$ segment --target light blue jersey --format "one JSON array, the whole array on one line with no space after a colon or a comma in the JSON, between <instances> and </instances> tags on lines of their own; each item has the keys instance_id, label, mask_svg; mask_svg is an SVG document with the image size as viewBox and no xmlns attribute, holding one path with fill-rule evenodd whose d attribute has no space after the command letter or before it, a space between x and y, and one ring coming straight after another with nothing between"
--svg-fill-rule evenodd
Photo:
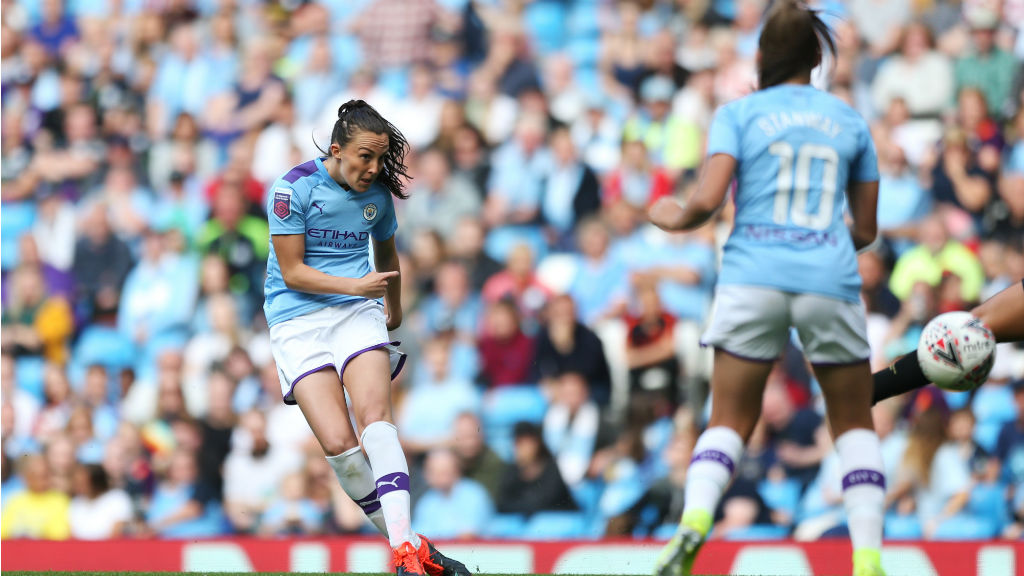
<instances>
[{"instance_id":1,"label":"light blue jersey","mask_svg":"<svg viewBox=\"0 0 1024 576\"><path fill-rule=\"evenodd\" d=\"M710 130L707 155L726 154L737 160L736 218L734 228L725 246L719 284L760 285L794 293L811 293L857 302L861 283L852 238L844 221L845 192L849 183L878 181L877 157L867 124L853 109L835 97L807 85L786 85L765 89L723 106L716 114Z\"/></svg>"},{"instance_id":2,"label":"light blue jersey","mask_svg":"<svg viewBox=\"0 0 1024 576\"><path fill-rule=\"evenodd\" d=\"M380 241L389 239L398 228L391 193L384 187L375 182L367 192L357 193L344 190L328 173L320 158L296 166L273 184L268 194L267 210L271 235L305 234L305 264L335 277L360 278L372 271L369 260L369 242L371 238ZM349 295L331 295L304 293L286 288L274 249L271 241L267 268L264 309L269 326L320 309L363 298Z\"/></svg>"}]
</instances>

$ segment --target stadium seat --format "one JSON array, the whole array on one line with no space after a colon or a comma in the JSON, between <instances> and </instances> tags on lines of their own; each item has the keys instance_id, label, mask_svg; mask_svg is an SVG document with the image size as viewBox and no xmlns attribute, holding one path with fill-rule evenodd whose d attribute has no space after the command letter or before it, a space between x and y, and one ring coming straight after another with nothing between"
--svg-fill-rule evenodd
<instances>
[{"instance_id":1,"label":"stadium seat","mask_svg":"<svg viewBox=\"0 0 1024 576\"><path fill-rule=\"evenodd\" d=\"M786 538L789 534L789 527L770 524L756 524L731 531L723 536L725 540L740 541L763 541L780 540Z\"/></svg>"},{"instance_id":2,"label":"stadium seat","mask_svg":"<svg viewBox=\"0 0 1024 576\"><path fill-rule=\"evenodd\" d=\"M917 517L913 515L904 515L890 514L885 518L884 535L886 540L915 540L922 538L922 529L919 521Z\"/></svg>"},{"instance_id":3,"label":"stadium seat","mask_svg":"<svg viewBox=\"0 0 1024 576\"><path fill-rule=\"evenodd\" d=\"M789 478L779 482L775 482L767 480L762 481L758 487L758 492L769 508L783 512L792 517L795 516L800 499L801 485L796 481Z\"/></svg>"},{"instance_id":4,"label":"stadium seat","mask_svg":"<svg viewBox=\"0 0 1024 576\"><path fill-rule=\"evenodd\" d=\"M542 230L536 226L523 226L505 226L493 229L488 235L484 247L486 254L500 263L504 263L511 250L520 244L528 244L537 262L547 254L547 242Z\"/></svg>"},{"instance_id":5,"label":"stadium seat","mask_svg":"<svg viewBox=\"0 0 1024 576\"><path fill-rule=\"evenodd\" d=\"M552 0L536 0L525 6L523 14L524 23L533 42L533 47L542 55L548 55L561 49L566 30L567 11L563 2Z\"/></svg>"},{"instance_id":6,"label":"stadium seat","mask_svg":"<svg viewBox=\"0 0 1024 576\"><path fill-rule=\"evenodd\" d=\"M528 540L541 540L577 539L589 537L585 515L578 512L553 512L540 512L535 514L528 520L523 537Z\"/></svg>"},{"instance_id":7,"label":"stadium seat","mask_svg":"<svg viewBox=\"0 0 1024 576\"><path fill-rule=\"evenodd\" d=\"M969 501L965 511L972 515L992 520L1000 531L1008 520L1008 514L1007 489L1006 485L999 483L979 484L972 488Z\"/></svg>"},{"instance_id":8,"label":"stadium seat","mask_svg":"<svg viewBox=\"0 0 1024 576\"><path fill-rule=\"evenodd\" d=\"M599 18L599 11L595 7L584 2L576 2L571 9L567 21L568 34L573 40L588 39L599 39L601 32Z\"/></svg>"},{"instance_id":9,"label":"stadium seat","mask_svg":"<svg viewBox=\"0 0 1024 576\"><path fill-rule=\"evenodd\" d=\"M986 385L978 389L972 402L971 408L977 420L974 435L975 441L983 448L990 453L994 451L999 432L1004 423L1016 418L1016 407L1012 393L1006 386Z\"/></svg>"},{"instance_id":10,"label":"stadium seat","mask_svg":"<svg viewBox=\"0 0 1024 576\"><path fill-rule=\"evenodd\" d=\"M658 526L651 535L651 538L655 540L667 541L674 535L678 527L678 524L672 523L668 523Z\"/></svg>"},{"instance_id":11,"label":"stadium seat","mask_svg":"<svg viewBox=\"0 0 1024 576\"><path fill-rule=\"evenodd\" d=\"M497 388L485 394L481 416L486 440L488 444L496 454L507 461L512 458L512 431L516 423L523 421L538 423L542 421L547 408L547 401L537 385L522 385Z\"/></svg>"},{"instance_id":12,"label":"stadium seat","mask_svg":"<svg viewBox=\"0 0 1024 576\"><path fill-rule=\"evenodd\" d=\"M0 254L0 266L4 271L12 269L17 266L19 257L18 245L22 235L30 231L35 220L36 209L34 204L27 202L5 202L2 207L3 217L0 221Z\"/></svg>"},{"instance_id":13,"label":"stadium seat","mask_svg":"<svg viewBox=\"0 0 1024 576\"><path fill-rule=\"evenodd\" d=\"M968 540L985 540L993 538L998 534L997 524L996 520L969 514L960 514L946 520L939 525L933 536L933 540L947 540L951 541Z\"/></svg>"},{"instance_id":14,"label":"stadium seat","mask_svg":"<svg viewBox=\"0 0 1024 576\"><path fill-rule=\"evenodd\" d=\"M15 376L17 387L31 394L40 401L44 400L43 387L43 375L46 362L42 357L32 356L24 356L17 359L15 363Z\"/></svg>"},{"instance_id":15,"label":"stadium seat","mask_svg":"<svg viewBox=\"0 0 1024 576\"><path fill-rule=\"evenodd\" d=\"M500 514L492 517L486 529L485 537L497 539L510 538L520 538L525 531L527 523L525 518L521 515L509 514Z\"/></svg>"}]
</instances>

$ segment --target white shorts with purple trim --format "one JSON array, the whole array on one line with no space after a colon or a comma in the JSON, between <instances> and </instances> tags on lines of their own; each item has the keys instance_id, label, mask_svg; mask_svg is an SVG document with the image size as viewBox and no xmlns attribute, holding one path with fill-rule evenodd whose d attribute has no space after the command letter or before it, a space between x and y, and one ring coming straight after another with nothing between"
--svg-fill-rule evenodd
<instances>
[{"instance_id":1,"label":"white shorts with purple trim","mask_svg":"<svg viewBox=\"0 0 1024 576\"><path fill-rule=\"evenodd\" d=\"M296 404L292 393L295 387L304 377L326 368L333 368L341 378L348 362L363 352L380 348L387 349L390 354L392 378L396 377L403 367L406 357L397 347L401 343L390 341L383 307L378 301L362 300L325 308L275 324L270 328L271 348L277 366L284 403Z\"/></svg>"},{"instance_id":2,"label":"white shorts with purple trim","mask_svg":"<svg viewBox=\"0 0 1024 576\"><path fill-rule=\"evenodd\" d=\"M814 294L796 294L765 287L742 285L721 285L717 288L710 321L701 341L702 345L715 347L735 356L754 361L773 361L779 357L790 337L790 327L796 328L806 358L814 365L847 365L866 361L870 356L870 347L867 340L865 305Z\"/></svg>"}]
</instances>

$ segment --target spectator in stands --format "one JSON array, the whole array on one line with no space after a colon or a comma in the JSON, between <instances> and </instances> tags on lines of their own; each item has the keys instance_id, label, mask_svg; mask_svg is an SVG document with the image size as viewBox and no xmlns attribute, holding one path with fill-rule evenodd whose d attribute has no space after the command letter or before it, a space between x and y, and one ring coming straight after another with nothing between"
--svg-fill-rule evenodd
<instances>
[{"instance_id":1,"label":"spectator in stands","mask_svg":"<svg viewBox=\"0 0 1024 576\"><path fill-rule=\"evenodd\" d=\"M674 330L677 320L662 307L655 284L649 281L639 281L635 287L636 310L627 315L626 363L629 368L630 391L635 392L656 393L667 403L674 405L682 400L679 395L680 364L675 352L675 339Z\"/></svg>"},{"instance_id":2,"label":"spectator in stands","mask_svg":"<svg viewBox=\"0 0 1024 576\"><path fill-rule=\"evenodd\" d=\"M518 310L514 301L503 299L488 305L485 315L484 327L478 342L478 348L481 360L481 377L488 387L524 384L530 383L534 359L535 347L533 338L524 334Z\"/></svg>"},{"instance_id":3,"label":"spectator in stands","mask_svg":"<svg viewBox=\"0 0 1024 576\"><path fill-rule=\"evenodd\" d=\"M235 391L235 384L222 369L214 369L206 380L206 388L209 396L206 415L199 423L202 448L198 455L198 474L199 482L207 486L215 499L222 500L224 492L224 464L231 450L232 431L237 422L233 409L232 398Z\"/></svg>"},{"instance_id":4,"label":"spectator in stands","mask_svg":"<svg viewBox=\"0 0 1024 576\"><path fill-rule=\"evenodd\" d=\"M977 420L973 412L968 408L961 408L950 415L948 426L948 437L951 444L956 447L959 456L962 461L966 462L970 471L972 482L980 484L994 482L999 474L998 460L994 457L974 439L975 428Z\"/></svg>"},{"instance_id":5,"label":"spectator in stands","mask_svg":"<svg viewBox=\"0 0 1024 576\"><path fill-rule=\"evenodd\" d=\"M571 247L573 242L573 232L580 221L599 211L601 204L600 184L594 171L580 159L568 126L561 125L555 128L550 135L549 143L552 153L553 164L541 193L541 217L553 239L548 243L561 248Z\"/></svg>"},{"instance_id":6,"label":"spectator in stands","mask_svg":"<svg viewBox=\"0 0 1024 576\"><path fill-rule=\"evenodd\" d=\"M40 455L31 455L24 458L19 465L19 472L24 481L25 490L11 497L5 504L0 522L0 531L4 540L19 538L58 540L68 539L70 535L69 516L69 499L66 493L60 492L51 488L51 472L46 459Z\"/></svg>"},{"instance_id":7,"label":"spectator in stands","mask_svg":"<svg viewBox=\"0 0 1024 576\"><path fill-rule=\"evenodd\" d=\"M996 42L996 33L1000 24L998 8L978 4L965 7L965 18L970 31L972 47L970 52L957 60L955 68L955 88L957 95L966 87L974 87L983 91L988 108L998 117L1004 117L1009 105L1010 92L1017 66L1012 55L1001 48Z\"/></svg>"},{"instance_id":8,"label":"spectator in stands","mask_svg":"<svg viewBox=\"0 0 1024 576\"><path fill-rule=\"evenodd\" d=\"M65 362L67 357L67 340L71 336L73 327L72 311L67 301L59 297L51 297L46 289L40 269L30 266L16 268L10 283L11 294L3 311L3 348L5 352L17 356L42 356L53 362Z\"/></svg>"},{"instance_id":9,"label":"spectator in stands","mask_svg":"<svg viewBox=\"0 0 1024 576\"><path fill-rule=\"evenodd\" d=\"M223 532L219 516L212 512L218 508L206 502L210 495L203 493L208 489L197 482L197 467L195 454L185 450L178 450L171 455L168 469L164 478L158 485L150 501L145 517L147 527L153 534L166 538L193 538L216 535Z\"/></svg>"},{"instance_id":10,"label":"spectator in stands","mask_svg":"<svg viewBox=\"0 0 1024 576\"><path fill-rule=\"evenodd\" d=\"M767 427L767 433L779 463L783 466L787 477L797 480L805 487L814 479L823 458L827 455L830 445L822 416L810 408L797 407L789 392L784 372L778 364L770 376L765 390L762 411L762 417Z\"/></svg>"},{"instance_id":11,"label":"spectator in stands","mask_svg":"<svg viewBox=\"0 0 1024 576\"><path fill-rule=\"evenodd\" d=\"M477 330L482 309L480 298L470 289L467 268L460 262L451 261L442 264L438 271L434 293L426 298L421 308L428 333L436 332L444 328L454 328L460 340L472 342Z\"/></svg>"},{"instance_id":12,"label":"spectator in stands","mask_svg":"<svg viewBox=\"0 0 1024 576\"><path fill-rule=\"evenodd\" d=\"M462 219L457 223L454 235L447 246L450 257L461 264L468 271L469 279L469 287L472 292L480 292L488 279L500 271L503 267L484 251L484 241L486 233L481 222L471 219Z\"/></svg>"},{"instance_id":13,"label":"spectator in stands","mask_svg":"<svg viewBox=\"0 0 1024 576\"><path fill-rule=\"evenodd\" d=\"M272 498L260 517L258 532L264 535L288 536L313 535L323 533L324 512L307 496L307 479L302 472L294 472L284 476L281 480L277 496Z\"/></svg>"},{"instance_id":14,"label":"spectator in stands","mask_svg":"<svg viewBox=\"0 0 1024 576\"><path fill-rule=\"evenodd\" d=\"M1019 492L1024 488L1024 379L1015 381L1012 385L1014 402L1018 415L1016 419L1006 422L1000 430L994 454L1000 466L1000 478Z\"/></svg>"},{"instance_id":15,"label":"spectator in stands","mask_svg":"<svg viewBox=\"0 0 1024 576\"><path fill-rule=\"evenodd\" d=\"M640 88L640 97L643 104L642 112L628 121L624 127L624 142L638 140L643 142L653 165L666 169L673 179L678 178L683 172L695 169L700 161L700 133L697 125L671 114L671 103L675 93L675 86L671 78L659 75L645 79Z\"/></svg>"},{"instance_id":16,"label":"spectator in stands","mask_svg":"<svg viewBox=\"0 0 1024 576\"><path fill-rule=\"evenodd\" d=\"M590 397L589 385L584 376L578 373L567 372L561 375L549 388L553 398L544 419L542 428L545 443L557 462L559 471L566 484L573 488L582 482L589 469L597 438L601 418L598 406Z\"/></svg>"},{"instance_id":17,"label":"spectator in stands","mask_svg":"<svg viewBox=\"0 0 1024 576\"><path fill-rule=\"evenodd\" d=\"M667 170L653 162L649 157L645 143L641 140L625 140L622 145L622 161L621 166L610 172L606 180L603 199L606 204L622 201L639 212L643 212L659 199L672 193L674 183Z\"/></svg>"},{"instance_id":18,"label":"spectator in stands","mask_svg":"<svg viewBox=\"0 0 1024 576\"><path fill-rule=\"evenodd\" d=\"M600 404L606 404L610 398L610 376L602 342L592 330L578 320L576 313L576 308L571 296L564 294L554 296L548 303L545 312L545 322L542 326L537 337L535 358L538 373L542 383L552 383L565 373L576 373L581 375L590 387L592 396Z\"/></svg>"},{"instance_id":19,"label":"spectator in stands","mask_svg":"<svg viewBox=\"0 0 1024 576\"><path fill-rule=\"evenodd\" d=\"M551 154L545 143L547 129L544 118L535 114L525 114L517 121L514 139L498 147L492 155L492 169L488 184L488 193L484 211L484 222L493 227L527 225L534 224L538 221L543 182L551 166Z\"/></svg>"},{"instance_id":20,"label":"spectator in stands","mask_svg":"<svg viewBox=\"0 0 1024 576\"><path fill-rule=\"evenodd\" d=\"M600 320L618 316L624 309L626 285L626 274L625 265L609 249L610 238L608 230L603 222L597 219L588 219L580 225L577 231L579 248L581 252L575 277L570 285L569 292L576 304L580 316L584 323L592 326Z\"/></svg>"},{"instance_id":21,"label":"spectator in stands","mask_svg":"<svg viewBox=\"0 0 1024 576\"><path fill-rule=\"evenodd\" d=\"M462 413L456 420L453 427L453 440L452 449L459 461L460 468L465 478L474 480L484 487L491 498L491 502L497 502L500 495L500 486L505 470L505 464L485 442L480 419L475 413Z\"/></svg>"},{"instance_id":22,"label":"spectator in stands","mask_svg":"<svg viewBox=\"0 0 1024 576\"><path fill-rule=\"evenodd\" d=\"M422 355L428 376L418 380L405 397L397 414L397 423L403 433L403 448L412 457L417 457L437 448L450 445L453 440L454 424L460 414L480 411L481 397L470 381L451 374L451 340L440 335L424 342Z\"/></svg>"},{"instance_id":23,"label":"spectator in stands","mask_svg":"<svg viewBox=\"0 0 1024 576\"><path fill-rule=\"evenodd\" d=\"M269 246L266 241L269 233L266 221L246 213L246 205L240 189L234 184L226 182L220 188L214 200L212 216L200 234L198 244L201 251L206 254L217 254L227 262L231 277L232 292L253 299L262 294L262 275L264 274Z\"/></svg>"},{"instance_id":24,"label":"spectator in stands","mask_svg":"<svg viewBox=\"0 0 1024 576\"><path fill-rule=\"evenodd\" d=\"M550 291L537 277L535 273L534 256L528 244L518 244L509 252L504 269L490 277L484 285L481 294L484 301L489 304L504 299L508 299L514 302L529 331L533 331L539 314L550 295Z\"/></svg>"},{"instance_id":25,"label":"spectator in stands","mask_svg":"<svg viewBox=\"0 0 1024 576\"><path fill-rule=\"evenodd\" d=\"M903 461L887 497L888 503L896 503L898 513L907 514L915 511L921 527L921 532L926 539L932 539L941 525L948 522L955 522L955 516L963 510L968 501L970 484L970 471L966 460L961 458L955 445L948 443L945 418L941 412L933 407L918 414L911 428Z\"/></svg>"},{"instance_id":26,"label":"spectator in stands","mask_svg":"<svg viewBox=\"0 0 1024 576\"><path fill-rule=\"evenodd\" d=\"M900 98L905 102L911 115L917 118L928 117L936 120L948 107L954 95L953 67L947 56L935 50L935 42L930 28L922 22L914 22L903 28L899 42L899 52L882 62L872 84L872 102L877 113L885 113L893 99Z\"/></svg>"},{"instance_id":27,"label":"spectator in stands","mask_svg":"<svg viewBox=\"0 0 1024 576\"><path fill-rule=\"evenodd\" d=\"M70 501L69 515L70 533L72 538L80 540L101 540L121 537L127 533L129 525L134 519L135 514L129 496L121 489L111 488L109 477L101 465L78 465L74 473L74 498Z\"/></svg>"},{"instance_id":28,"label":"spectator in stands","mask_svg":"<svg viewBox=\"0 0 1024 576\"><path fill-rule=\"evenodd\" d=\"M415 531L419 533L429 533L438 538L465 538L478 537L483 534L494 512L494 506L486 489L479 483L462 475L458 458L453 451L445 449L435 449L427 456L424 468L424 475L429 488L419 499L414 509ZM459 510L458 514L451 514L452 510Z\"/></svg>"},{"instance_id":29,"label":"spectator in stands","mask_svg":"<svg viewBox=\"0 0 1024 576\"><path fill-rule=\"evenodd\" d=\"M938 285L944 272L949 272L959 277L961 281L961 299L965 302L975 302L978 298L983 280L983 271L977 257L962 244L950 238L948 230L942 216L938 214L931 214L921 224L919 230L919 245L903 254L897 261L891 276L889 286L893 293L902 300L906 300L911 294L914 284L924 282L934 287Z\"/></svg>"},{"instance_id":30,"label":"spectator in stands","mask_svg":"<svg viewBox=\"0 0 1024 576\"><path fill-rule=\"evenodd\" d=\"M261 515L266 509L285 476L297 470L301 465L300 455L284 447L271 445L266 434L266 418L262 412L250 411L240 419L241 428L236 432L233 447L224 464L224 501L225 511L234 529L242 533L253 533L257 528Z\"/></svg>"},{"instance_id":31,"label":"spectator in stands","mask_svg":"<svg viewBox=\"0 0 1024 576\"><path fill-rule=\"evenodd\" d=\"M47 364L44 369L43 376L43 403L32 426L32 433L36 439L45 444L64 430L70 417L72 405L72 392L69 381L63 368L54 364Z\"/></svg>"},{"instance_id":32,"label":"spectator in stands","mask_svg":"<svg viewBox=\"0 0 1024 576\"><path fill-rule=\"evenodd\" d=\"M540 429L535 425L525 422L517 423L513 433L514 439L514 461L507 465L507 469L501 480L500 497L496 500L497 512L505 514L520 514L528 516L541 511L564 510L576 510L577 506L560 474L557 464L544 443Z\"/></svg>"},{"instance_id":33,"label":"spectator in stands","mask_svg":"<svg viewBox=\"0 0 1024 576\"><path fill-rule=\"evenodd\" d=\"M418 154L415 176L408 200L400 204L403 230L414 232L423 229L431 229L440 234L449 243L456 232L458 221L467 218L479 219L481 208L480 197L472 184L461 176L452 174L449 161L439 149L429 148Z\"/></svg>"},{"instance_id":34,"label":"spectator in stands","mask_svg":"<svg viewBox=\"0 0 1024 576\"><path fill-rule=\"evenodd\" d=\"M124 282L132 267L132 257L128 247L123 241L112 233L106 207L101 201L86 209L74 255L72 271L76 285L75 306L77 313L90 317L95 315L102 316L116 312Z\"/></svg>"}]
</instances>

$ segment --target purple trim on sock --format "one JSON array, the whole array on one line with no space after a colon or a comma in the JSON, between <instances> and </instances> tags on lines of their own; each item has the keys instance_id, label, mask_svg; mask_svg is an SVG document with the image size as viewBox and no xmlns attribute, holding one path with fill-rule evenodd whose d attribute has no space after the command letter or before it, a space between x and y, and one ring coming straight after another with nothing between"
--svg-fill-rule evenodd
<instances>
[{"instance_id":1,"label":"purple trim on sock","mask_svg":"<svg viewBox=\"0 0 1024 576\"><path fill-rule=\"evenodd\" d=\"M366 516L374 513L381 509L381 505L379 501L376 500L372 502L365 505L361 505L362 510Z\"/></svg>"},{"instance_id":2,"label":"purple trim on sock","mask_svg":"<svg viewBox=\"0 0 1024 576\"><path fill-rule=\"evenodd\" d=\"M409 491L410 483L408 474L400 472L390 473L377 479L376 486L378 497L381 497L393 491Z\"/></svg>"},{"instance_id":3,"label":"purple trim on sock","mask_svg":"<svg viewBox=\"0 0 1024 576\"><path fill-rule=\"evenodd\" d=\"M734 471L735 466L731 458L726 454L718 450L710 449L706 449L694 455L691 460L691 465L701 461L714 462L726 467L731 475Z\"/></svg>"},{"instance_id":4,"label":"purple trim on sock","mask_svg":"<svg viewBox=\"0 0 1024 576\"><path fill-rule=\"evenodd\" d=\"M378 500L378 494L375 488L371 493L361 499L354 501L362 507L366 505L370 504Z\"/></svg>"},{"instance_id":5,"label":"purple trim on sock","mask_svg":"<svg viewBox=\"0 0 1024 576\"><path fill-rule=\"evenodd\" d=\"M382 348L391 345L396 346L400 344L400 342L396 341L394 342L387 342L376 344L350 354L343 363L339 371L339 376L343 379L345 370L349 362L357 356L366 352ZM392 380L401 370L404 365L406 356L404 353L400 353L401 357L397 366L391 376Z\"/></svg>"},{"instance_id":6,"label":"purple trim on sock","mask_svg":"<svg viewBox=\"0 0 1024 576\"><path fill-rule=\"evenodd\" d=\"M884 490L886 485L884 474L880 471L868 469L858 469L850 472L845 475L842 480L842 489L845 490L860 485L868 484L876 486Z\"/></svg>"},{"instance_id":7,"label":"purple trim on sock","mask_svg":"<svg viewBox=\"0 0 1024 576\"><path fill-rule=\"evenodd\" d=\"M305 372L293 380L287 392L283 398L284 403L288 405L296 405L297 403L294 398L293 391L297 383L307 376L314 373L329 367L333 368L335 365L332 363L328 363L312 369Z\"/></svg>"}]
</instances>

